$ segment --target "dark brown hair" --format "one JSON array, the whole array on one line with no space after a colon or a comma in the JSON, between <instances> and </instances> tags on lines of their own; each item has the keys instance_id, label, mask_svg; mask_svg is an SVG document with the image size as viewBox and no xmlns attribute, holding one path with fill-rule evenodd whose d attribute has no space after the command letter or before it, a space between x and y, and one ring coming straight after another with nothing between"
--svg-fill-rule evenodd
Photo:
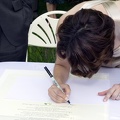
<instances>
[{"instance_id":1,"label":"dark brown hair","mask_svg":"<svg viewBox=\"0 0 120 120\"><path fill-rule=\"evenodd\" d=\"M71 66L71 73L77 75L79 75L85 77L90 77L95 73L98 71L102 64L102 63L106 63L111 60L113 54L114 42L115 35L114 34L114 27L115 27L113 19L99 11L90 9L82 9L73 15L69 15L63 22L58 29L57 36L58 34L59 40L57 46L57 55L64 59L67 58Z\"/></svg>"}]
</instances>

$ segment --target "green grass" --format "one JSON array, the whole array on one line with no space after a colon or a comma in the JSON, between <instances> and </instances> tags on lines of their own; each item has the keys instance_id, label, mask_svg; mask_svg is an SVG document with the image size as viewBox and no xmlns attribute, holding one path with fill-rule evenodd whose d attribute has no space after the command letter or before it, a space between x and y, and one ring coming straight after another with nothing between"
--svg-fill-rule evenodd
<instances>
[{"instance_id":1,"label":"green grass","mask_svg":"<svg viewBox=\"0 0 120 120\"><path fill-rule=\"evenodd\" d=\"M28 49L28 61L31 62L50 62L54 63L55 61L56 53L56 49L52 48L43 48L31 46L29 46ZM73 7L76 3L75 4L71 3L70 3L67 1L66 0L64 4L61 4L57 5L57 10L62 10L66 11ZM40 15L48 11L46 9L46 4L44 0L39 0L39 3L38 8L39 6L38 14Z\"/></svg>"},{"instance_id":2,"label":"green grass","mask_svg":"<svg viewBox=\"0 0 120 120\"><path fill-rule=\"evenodd\" d=\"M31 62L49 62L54 63L55 61L55 60L56 54L55 56L56 52L56 49L52 48L45 48L33 47L29 47L28 50L28 61Z\"/></svg>"}]
</instances>

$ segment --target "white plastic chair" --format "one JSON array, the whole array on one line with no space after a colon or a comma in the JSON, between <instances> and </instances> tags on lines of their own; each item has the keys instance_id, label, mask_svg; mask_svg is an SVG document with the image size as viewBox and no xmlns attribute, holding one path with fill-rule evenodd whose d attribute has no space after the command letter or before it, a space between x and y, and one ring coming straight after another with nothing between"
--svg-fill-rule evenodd
<instances>
[{"instance_id":1,"label":"white plastic chair","mask_svg":"<svg viewBox=\"0 0 120 120\"><path fill-rule=\"evenodd\" d=\"M55 10L57 11L53 11L47 12L41 15L34 20L30 26L30 28L28 34L28 46L37 46L41 47L54 48L57 46L56 35L55 36L56 32L57 23L59 19L60 18L52 18L48 16L54 14L58 15L56 14L61 14L61 15L66 13L65 11L61 11ZM27 53L26 61L27 61L28 55Z\"/></svg>"}]
</instances>

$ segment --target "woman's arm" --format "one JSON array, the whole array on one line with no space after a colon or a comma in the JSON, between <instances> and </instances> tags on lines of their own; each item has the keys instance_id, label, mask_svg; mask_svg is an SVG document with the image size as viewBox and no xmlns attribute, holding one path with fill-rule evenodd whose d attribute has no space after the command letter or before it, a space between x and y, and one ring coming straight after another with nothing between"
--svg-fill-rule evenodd
<instances>
[{"instance_id":1,"label":"woman's arm","mask_svg":"<svg viewBox=\"0 0 120 120\"><path fill-rule=\"evenodd\" d=\"M56 102L59 103L65 102L68 101L68 100L71 90L68 84L65 84L68 79L70 70L70 66L68 62L66 61L68 60L64 60L60 58L57 56L57 57L54 68L54 77L61 87L63 89L64 93L58 88L54 85L53 85L48 89L48 93L51 99Z\"/></svg>"},{"instance_id":2,"label":"woman's arm","mask_svg":"<svg viewBox=\"0 0 120 120\"><path fill-rule=\"evenodd\" d=\"M54 76L56 80L57 80L59 84L63 84L66 83L67 79L68 79L70 70L70 66L67 60L65 59L60 58L57 56L54 68Z\"/></svg>"}]
</instances>

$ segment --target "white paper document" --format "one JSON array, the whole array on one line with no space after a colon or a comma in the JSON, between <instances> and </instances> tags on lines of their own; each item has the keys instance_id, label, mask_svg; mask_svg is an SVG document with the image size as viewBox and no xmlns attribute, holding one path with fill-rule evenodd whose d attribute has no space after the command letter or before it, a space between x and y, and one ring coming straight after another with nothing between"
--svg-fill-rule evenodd
<instances>
[{"instance_id":1,"label":"white paper document","mask_svg":"<svg viewBox=\"0 0 120 120\"><path fill-rule=\"evenodd\" d=\"M90 79L82 78L74 76L71 75L68 81L66 82L70 85L71 89L71 93L69 99L72 105L66 104L68 103L62 104L57 104L52 101L48 95L48 90L51 85L52 85L52 81L46 71L30 70L6 70L3 75L0 79L0 120L108 120L108 102L103 102L103 97L97 95L98 92L109 88L109 76L108 74L100 73L97 74Z\"/></svg>"},{"instance_id":2,"label":"white paper document","mask_svg":"<svg viewBox=\"0 0 120 120\"><path fill-rule=\"evenodd\" d=\"M48 103L34 102L13 100L0 100L0 120L108 120L107 106L103 105L99 105L81 104L76 104L72 105L66 104L62 104Z\"/></svg>"},{"instance_id":3,"label":"white paper document","mask_svg":"<svg viewBox=\"0 0 120 120\"><path fill-rule=\"evenodd\" d=\"M0 98L10 99L27 100L43 101L50 101L50 99L48 95L48 89L52 84L52 82L46 72L34 70L6 70L3 75L0 79Z\"/></svg>"},{"instance_id":4,"label":"white paper document","mask_svg":"<svg viewBox=\"0 0 120 120\"><path fill-rule=\"evenodd\" d=\"M46 102L52 102L52 101L48 95L48 91L49 87L53 84L52 81L46 71L30 70L6 70L3 75L0 79L0 98L10 99L27 100L39 101ZM104 104L103 99L103 97L99 96L98 97L98 92L105 90L109 88L110 88L109 79L109 75L107 74L102 73L98 73L91 78L91 79L79 77L74 76L70 75L69 80L66 82L70 85L71 89L70 100L73 104L79 103L86 104L84 103L93 104Z\"/></svg>"}]
</instances>

